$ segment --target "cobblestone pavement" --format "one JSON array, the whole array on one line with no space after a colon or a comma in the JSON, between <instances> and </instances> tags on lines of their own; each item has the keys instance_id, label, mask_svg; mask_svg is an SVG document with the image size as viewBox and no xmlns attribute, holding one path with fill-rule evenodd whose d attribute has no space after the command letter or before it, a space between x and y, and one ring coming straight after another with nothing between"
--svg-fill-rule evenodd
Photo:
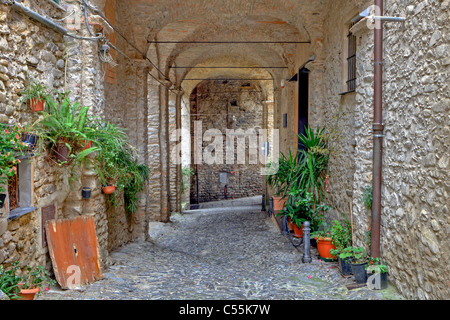
<instances>
[{"instance_id":1,"label":"cobblestone pavement","mask_svg":"<svg viewBox=\"0 0 450 320\"><path fill-rule=\"evenodd\" d=\"M313 261L310 265L301 263L302 253L293 247L287 237L281 234L268 216L258 206L194 210L172 216L172 224L154 224L151 229L152 241L129 244L111 254L113 263L105 272L105 279L98 281L82 290L74 291L64 291L53 288L39 299L112 300L184 300L218 300L323 299L375 300L388 299L401 299L393 287L383 290L372 291L366 287L347 291L345 285L353 282L352 278L343 278L337 268L337 263L321 262L316 258L317 251L313 251Z\"/></svg>"}]
</instances>

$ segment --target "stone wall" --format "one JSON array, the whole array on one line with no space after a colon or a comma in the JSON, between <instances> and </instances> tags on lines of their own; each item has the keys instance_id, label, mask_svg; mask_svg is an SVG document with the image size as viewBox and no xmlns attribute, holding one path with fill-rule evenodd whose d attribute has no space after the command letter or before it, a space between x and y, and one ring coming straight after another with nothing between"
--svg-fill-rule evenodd
<instances>
[{"instance_id":1,"label":"stone wall","mask_svg":"<svg viewBox=\"0 0 450 320\"><path fill-rule=\"evenodd\" d=\"M55 89L61 92L70 91L70 99L91 107L91 111L97 115L103 115L104 106L103 66L98 57L98 43L91 41L85 41L63 36L40 23L16 12L7 5L0 3L0 123L29 125L38 119L38 115L31 112L27 104L20 103L19 93L31 78L38 80L51 89ZM104 265L108 264L109 251L131 240L129 227L119 195L119 207L107 211L106 198L101 191L101 186L95 173L85 168L71 172L71 168L61 167L49 159L45 153L33 155L21 162L29 162L29 175L27 182L30 186L31 206L34 210L18 217L13 217L7 204L0 212L0 262L5 265L18 260L22 265L45 265L50 268L50 257L42 237L43 213L50 207L54 207L54 217L58 219L71 218L83 215L94 215L97 234ZM66 0L63 8L41 1L21 1L23 5L46 17L79 36L90 37L80 13L81 9L78 2ZM84 185L92 188L91 199L82 200L81 189ZM91 24L92 30L97 31L105 27L104 22ZM102 8L104 1L94 1L93 4ZM73 11L68 19L62 19Z\"/></svg>"},{"instance_id":2,"label":"stone wall","mask_svg":"<svg viewBox=\"0 0 450 320\"><path fill-rule=\"evenodd\" d=\"M448 232L448 181L449 164L446 146L449 142L449 130L448 121L449 101L448 74L450 61L448 57L449 47L448 42L449 28L447 22L450 10L448 1L391 1L385 5L385 15L407 17L406 23L384 23L384 110L385 136L383 148L383 177L381 231L381 245L382 257L389 264L391 281L405 297L415 299L446 299L449 295L449 283L440 275L448 273L448 246L444 246ZM355 92L339 96L342 91L343 65L345 38L343 26L353 16L352 5L339 7L331 3L325 28L327 57L326 61L327 85L323 111L326 117L324 123L332 124L334 116L341 115L340 121L333 122L341 129L343 140L336 146L341 150L330 159L330 192L328 198L336 211L351 213L354 228L355 244L370 250L371 211L365 208L361 200L364 189L372 185L372 141L373 103L373 31L364 20L351 29L357 37L357 86ZM359 12L366 8L360 3ZM342 15L334 14L341 9Z\"/></svg>"},{"instance_id":3,"label":"stone wall","mask_svg":"<svg viewBox=\"0 0 450 320\"><path fill-rule=\"evenodd\" d=\"M386 9L386 16L404 16L408 20L403 24L385 24L385 79L384 102L385 134L383 172L384 182L383 186L382 247L383 254L390 263L392 274L391 278L405 297L424 299L447 299L450 295L450 282L442 276L448 273L450 250L448 246L449 221L449 175L450 171L448 149L450 138L450 128L448 118L450 107L450 58L450 28L448 21L450 14L450 0L436 1L412 1L405 7L403 1L392 1Z\"/></svg>"},{"instance_id":4,"label":"stone wall","mask_svg":"<svg viewBox=\"0 0 450 320\"><path fill-rule=\"evenodd\" d=\"M237 147L237 140L233 144L235 149L232 155L227 154L225 133L227 129L238 131L240 128L244 132L250 129L255 129L255 132L263 127L263 117L264 111L262 94L258 86L246 84L245 81L230 81L226 82L212 81L206 81L197 86L198 98L198 118L195 104L197 100L194 93L191 100L191 112L192 164L195 164L195 154L198 150L199 157L203 156L202 161L198 166L199 194L199 202L223 200L225 196L224 189L227 185L227 199L240 198L258 195L262 195L262 185L261 166L259 155L258 141L254 142L247 140L243 157L245 164L240 164L238 158L241 154ZM201 148L195 149L194 121L201 121L203 142ZM196 176L191 179L191 203L196 203L197 199ZM214 139L223 139L223 150L207 149L217 141ZM205 133L210 129L218 130L219 136L206 137ZM217 162L208 164L204 154L213 154ZM256 148L256 156L250 154L249 149L250 144ZM229 155L231 164L226 164ZM219 178L222 173L223 179Z\"/></svg>"}]
</instances>

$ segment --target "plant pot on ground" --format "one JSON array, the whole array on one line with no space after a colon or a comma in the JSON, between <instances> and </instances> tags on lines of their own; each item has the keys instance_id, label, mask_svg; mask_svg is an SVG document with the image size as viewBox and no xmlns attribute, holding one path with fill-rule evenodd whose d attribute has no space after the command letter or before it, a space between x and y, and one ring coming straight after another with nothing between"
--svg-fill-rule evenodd
<instances>
[{"instance_id":1,"label":"plant pot on ground","mask_svg":"<svg viewBox=\"0 0 450 320\"><path fill-rule=\"evenodd\" d=\"M327 236L316 236L318 237L313 237L316 239L317 243L317 249L319 253L320 258L326 260L334 260L338 257L336 256L331 254L329 250L335 250L336 248L331 237Z\"/></svg>"},{"instance_id":2,"label":"plant pot on ground","mask_svg":"<svg viewBox=\"0 0 450 320\"><path fill-rule=\"evenodd\" d=\"M280 211L284 209L286 202L286 198L284 198L280 196L276 197L272 197L273 201L273 210L276 211Z\"/></svg>"},{"instance_id":3,"label":"plant pot on ground","mask_svg":"<svg viewBox=\"0 0 450 320\"><path fill-rule=\"evenodd\" d=\"M19 296L18 300L34 300L36 295L40 292L40 288L38 287L33 288L29 289L25 289L21 288L23 284L24 283L20 283L19 286L20 291L19 292L18 296Z\"/></svg>"},{"instance_id":4,"label":"plant pot on ground","mask_svg":"<svg viewBox=\"0 0 450 320\"><path fill-rule=\"evenodd\" d=\"M386 264L382 263L380 258L369 257L366 266L366 271L370 280L371 280L372 288L376 290L382 290L388 288L388 268ZM377 276L370 277L374 275Z\"/></svg>"},{"instance_id":5,"label":"plant pot on ground","mask_svg":"<svg viewBox=\"0 0 450 320\"><path fill-rule=\"evenodd\" d=\"M367 255L363 247L352 247L347 249L351 254L351 266L353 275L356 282L360 284L368 282L367 281L367 274L366 270L367 260Z\"/></svg>"},{"instance_id":6,"label":"plant pot on ground","mask_svg":"<svg viewBox=\"0 0 450 320\"><path fill-rule=\"evenodd\" d=\"M49 272L42 266L37 266L33 267L27 266L27 270L21 277L21 281L18 286L19 286L20 291L18 295L20 300L34 300L35 296L41 292L41 288L46 284L53 285L57 282L50 278Z\"/></svg>"},{"instance_id":7,"label":"plant pot on ground","mask_svg":"<svg viewBox=\"0 0 450 320\"><path fill-rule=\"evenodd\" d=\"M297 227L299 226L295 223L294 222L293 227L294 237L301 238L303 238L303 227L305 226Z\"/></svg>"},{"instance_id":8,"label":"plant pot on ground","mask_svg":"<svg viewBox=\"0 0 450 320\"><path fill-rule=\"evenodd\" d=\"M4 292L11 300L34 300L35 296L43 291L41 289L45 284L52 285L56 284L56 281L50 278L50 275L43 266L37 266L33 267L27 266L25 271L19 276L20 267L18 262L13 262L11 267L6 270L0 264L0 290ZM44 289L48 291L48 288Z\"/></svg>"},{"instance_id":9,"label":"plant pot on ground","mask_svg":"<svg viewBox=\"0 0 450 320\"><path fill-rule=\"evenodd\" d=\"M352 231L350 222L346 219L344 213L341 221L335 220L332 222L331 233L336 249L331 252L334 255L338 256L339 269L344 277L352 274L350 259L352 255L352 251L346 248L352 248Z\"/></svg>"}]
</instances>

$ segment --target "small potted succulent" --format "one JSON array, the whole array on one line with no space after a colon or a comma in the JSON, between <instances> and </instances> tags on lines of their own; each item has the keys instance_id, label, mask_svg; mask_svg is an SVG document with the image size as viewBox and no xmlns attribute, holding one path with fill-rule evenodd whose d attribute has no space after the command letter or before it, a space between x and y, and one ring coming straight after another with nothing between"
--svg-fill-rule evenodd
<instances>
[{"instance_id":1,"label":"small potted succulent","mask_svg":"<svg viewBox=\"0 0 450 320\"><path fill-rule=\"evenodd\" d=\"M365 269L369 276L371 275L378 274L380 279L379 283L379 287L375 286L373 287L376 289L386 289L388 286L388 278L387 280L388 272L388 268L386 264L382 263L381 259L377 257L376 258L372 257L369 257Z\"/></svg>"}]
</instances>

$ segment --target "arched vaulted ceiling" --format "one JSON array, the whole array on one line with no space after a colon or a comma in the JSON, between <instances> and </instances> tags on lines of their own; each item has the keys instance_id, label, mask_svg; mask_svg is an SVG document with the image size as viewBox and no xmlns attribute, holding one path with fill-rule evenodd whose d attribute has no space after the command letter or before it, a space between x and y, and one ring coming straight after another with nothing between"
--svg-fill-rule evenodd
<instances>
[{"instance_id":1,"label":"arched vaulted ceiling","mask_svg":"<svg viewBox=\"0 0 450 320\"><path fill-rule=\"evenodd\" d=\"M128 34L134 38L134 43L153 60L157 62L159 69L177 86L183 83L184 88L192 88L193 81L189 80L190 84L186 84L182 79L227 78L238 78L273 79L278 82L289 74L286 68L293 67L296 52L300 46L307 46L313 51L317 40L322 38L323 7L331 0L285 0L281 1L269 0L216 0L212 1L198 0L186 1L166 0L136 0L126 5L126 15L133 18Z\"/></svg>"}]
</instances>

